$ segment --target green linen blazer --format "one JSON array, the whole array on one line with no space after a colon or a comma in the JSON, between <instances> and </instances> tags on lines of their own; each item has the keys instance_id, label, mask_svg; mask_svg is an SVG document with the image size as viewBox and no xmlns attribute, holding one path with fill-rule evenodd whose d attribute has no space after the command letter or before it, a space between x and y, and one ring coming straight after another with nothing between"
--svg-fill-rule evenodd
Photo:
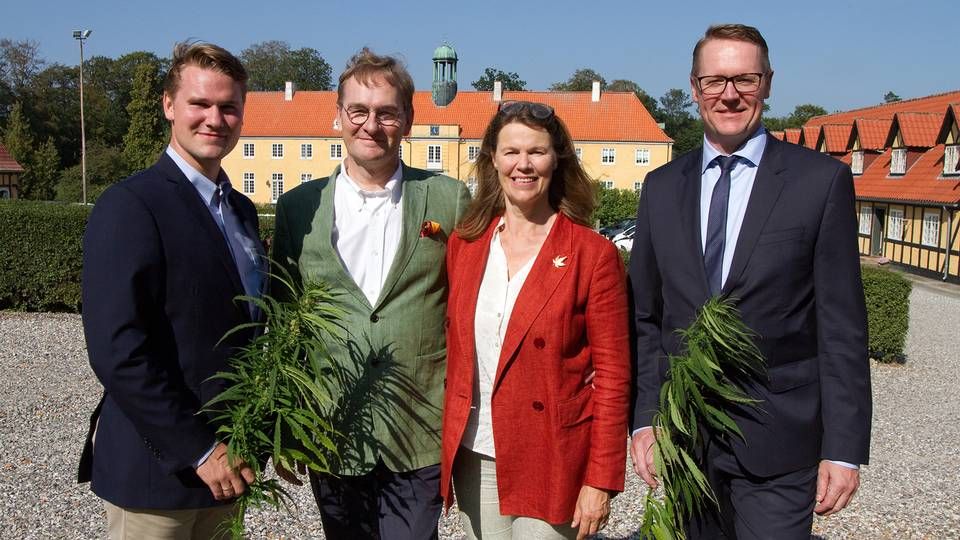
<instances>
[{"instance_id":1,"label":"green linen blazer","mask_svg":"<svg viewBox=\"0 0 960 540\"><path fill-rule=\"evenodd\" d=\"M468 205L471 196L464 183L449 177L403 165L402 178L402 231L400 243L377 302L372 306L343 265L332 242L335 185L339 167L328 178L309 181L281 196L277 204L272 259L286 268L295 282L323 282L330 287L344 313L344 341L330 345L329 377L322 382L329 390L332 398L327 414L339 434L336 438L340 459L332 465L334 474L359 475L368 473L380 459L391 471L406 472L439 463L441 418L446 362L445 326L447 293L445 253L448 238ZM426 220L439 222L441 231L421 237L421 226Z\"/></svg>"}]
</instances>

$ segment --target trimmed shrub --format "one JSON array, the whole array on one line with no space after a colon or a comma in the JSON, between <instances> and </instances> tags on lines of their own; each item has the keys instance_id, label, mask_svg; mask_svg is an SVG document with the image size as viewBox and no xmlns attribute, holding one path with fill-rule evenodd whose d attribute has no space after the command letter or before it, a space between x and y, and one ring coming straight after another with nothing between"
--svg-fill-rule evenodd
<instances>
[{"instance_id":1,"label":"trimmed shrub","mask_svg":"<svg viewBox=\"0 0 960 540\"><path fill-rule=\"evenodd\" d=\"M883 362L905 362L904 348L909 324L909 297L913 284L897 272L879 268L866 266L861 269L867 309L869 342L868 346L871 357Z\"/></svg>"}]
</instances>

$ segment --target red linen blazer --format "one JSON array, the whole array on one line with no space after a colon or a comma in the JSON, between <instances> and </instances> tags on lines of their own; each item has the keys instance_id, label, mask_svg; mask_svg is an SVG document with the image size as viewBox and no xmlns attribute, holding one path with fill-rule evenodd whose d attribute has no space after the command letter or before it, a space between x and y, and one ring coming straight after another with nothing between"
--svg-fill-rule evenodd
<instances>
[{"instance_id":1,"label":"red linen blazer","mask_svg":"<svg viewBox=\"0 0 960 540\"><path fill-rule=\"evenodd\" d=\"M630 392L630 357L625 272L615 246L591 229L574 223L560 213L544 243L519 294L507 328L494 383L492 415L501 514L533 517L557 524L571 521L582 485L622 492L624 484L628 407ZM441 491L448 509L453 499L451 471L469 417L476 361L473 320L496 219L481 238L469 243L454 234L448 243L447 260L450 287L447 336L448 358L441 456ZM596 372L592 385L583 382L591 371Z\"/></svg>"}]
</instances>

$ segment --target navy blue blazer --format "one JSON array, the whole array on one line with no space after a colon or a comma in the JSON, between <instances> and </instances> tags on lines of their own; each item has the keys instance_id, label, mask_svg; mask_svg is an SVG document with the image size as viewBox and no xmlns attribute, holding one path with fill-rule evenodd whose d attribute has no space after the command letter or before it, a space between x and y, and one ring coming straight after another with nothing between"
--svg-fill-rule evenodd
<instances>
[{"instance_id":1,"label":"navy blue blazer","mask_svg":"<svg viewBox=\"0 0 960 540\"><path fill-rule=\"evenodd\" d=\"M199 409L224 389L223 381L207 379L226 368L231 350L253 338L253 330L236 333L218 344L228 330L251 320L247 306L233 299L245 292L224 236L196 190L168 155L163 154L155 165L109 188L101 195L90 216L83 240L82 316L90 363L105 392L91 419L91 431L81 459L78 480L92 480L92 490L103 499L121 507L164 509L202 508L218 504L192 468L215 441L215 428ZM256 209L249 199L234 190L230 201L251 237L260 239Z\"/></svg>"},{"instance_id":2,"label":"navy blue blazer","mask_svg":"<svg viewBox=\"0 0 960 540\"><path fill-rule=\"evenodd\" d=\"M859 464L868 463L872 404L866 337L866 315L859 263L854 187L850 169L836 159L768 136L723 292L735 297L744 322L760 336L756 341L768 364L764 377L744 383L746 392L761 401L762 412L736 411L733 416L746 438L733 441L733 451L743 466L755 475L772 476L814 465L822 458ZM695 150L650 173L643 185L629 270L634 298L637 348L633 428L650 425L668 365L667 355L680 353L677 330L688 326L710 294L702 255L699 212L702 150Z\"/></svg>"}]
</instances>

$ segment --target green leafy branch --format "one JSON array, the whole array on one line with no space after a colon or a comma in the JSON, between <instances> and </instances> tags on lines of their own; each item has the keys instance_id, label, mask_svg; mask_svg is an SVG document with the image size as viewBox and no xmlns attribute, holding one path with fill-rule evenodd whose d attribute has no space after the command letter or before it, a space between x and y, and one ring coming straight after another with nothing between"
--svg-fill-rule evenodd
<instances>
[{"instance_id":1,"label":"green leafy branch","mask_svg":"<svg viewBox=\"0 0 960 540\"><path fill-rule=\"evenodd\" d=\"M331 460L338 459L338 449L334 442L335 431L322 412L322 407L332 400L321 366L329 363L328 343L341 341L345 332L341 322L343 316L328 288L322 283L296 284L281 266L275 266L285 273L281 276L271 275L273 286L282 288L278 297L238 297L243 301L255 304L263 314L261 321L239 325L228 332L224 337L253 328L258 330L256 338L236 351L230 362L230 370L213 376L227 382L229 387L205 406L218 426L217 437L226 444L230 462L244 461L254 470L257 479L237 501L237 516L229 525L232 538L243 538L245 513L249 508L288 507L292 499L277 479L263 479L263 470L268 458L290 471L299 463L316 472L329 472Z\"/></svg>"},{"instance_id":2,"label":"green leafy branch","mask_svg":"<svg viewBox=\"0 0 960 540\"><path fill-rule=\"evenodd\" d=\"M695 456L703 455L705 448L704 427L712 436L744 438L742 432L729 414L730 409L736 407L756 407L758 402L745 394L736 381L762 374L764 359L753 340L754 334L741 320L733 300L727 297L713 297L701 308L695 320L687 329L679 331L684 347L683 354L670 357L670 367L667 380L661 388L658 411L653 420L656 443L654 447L654 465L664 490L663 500L655 498L653 489L649 490L644 499L644 518L641 527L641 537L662 540L685 538L685 528L692 517L702 510L706 500L717 505L717 500Z\"/></svg>"}]
</instances>

